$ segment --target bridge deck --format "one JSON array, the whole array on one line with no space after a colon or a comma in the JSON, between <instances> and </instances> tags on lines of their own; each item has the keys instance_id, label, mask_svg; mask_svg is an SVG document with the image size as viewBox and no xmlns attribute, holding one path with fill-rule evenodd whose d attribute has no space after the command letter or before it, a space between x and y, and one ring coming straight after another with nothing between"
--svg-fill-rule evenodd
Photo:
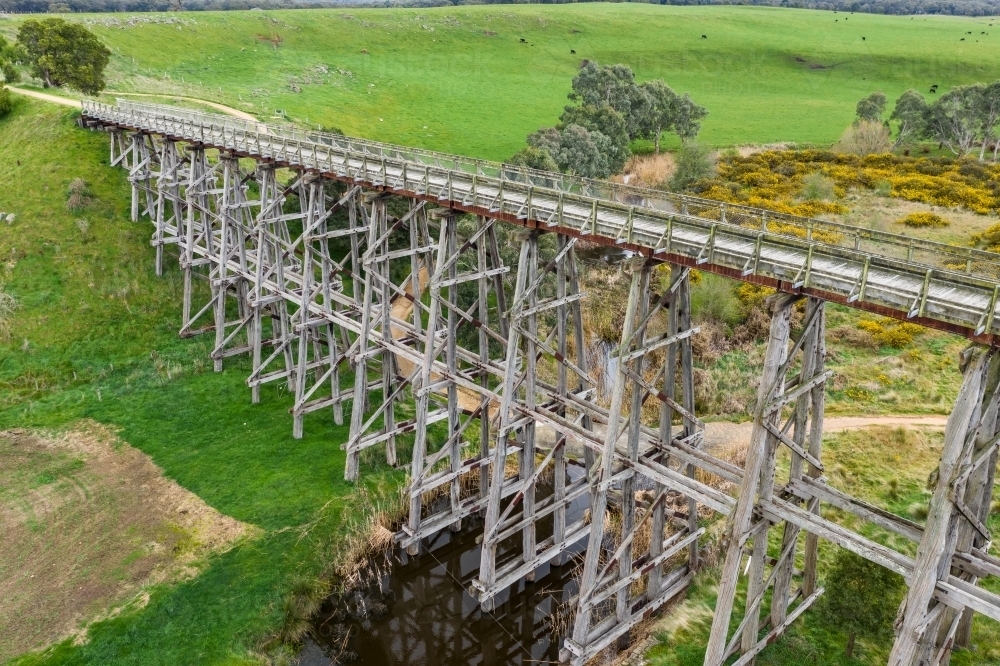
<instances>
[{"instance_id":1,"label":"bridge deck","mask_svg":"<svg viewBox=\"0 0 1000 666\"><path fill-rule=\"evenodd\" d=\"M608 246L617 246L647 256L797 293L801 293L965 336L986 344L994 344L1000 283L1000 255L827 222L678 195L555 174L316 132L307 132L171 107L120 101L115 105L84 101L85 121L164 136L323 175L328 178L399 194L533 228L542 228Z\"/></svg>"}]
</instances>

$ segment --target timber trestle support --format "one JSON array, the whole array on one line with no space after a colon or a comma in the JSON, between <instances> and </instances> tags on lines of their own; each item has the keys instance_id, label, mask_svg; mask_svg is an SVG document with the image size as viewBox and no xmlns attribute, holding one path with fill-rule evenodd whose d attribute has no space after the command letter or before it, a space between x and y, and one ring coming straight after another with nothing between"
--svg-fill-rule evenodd
<instances>
[{"instance_id":1,"label":"timber trestle support","mask_svg":"<svg viewBox=\"0 0 1000 666\"><path fill-rule=\"evenodd\" d=\"M582 572L561 657L576 666L623 642L651 615L684 595L710 547L721 557L721 575L705 665L748 665L822 596L818 543L823 538L903 576L909 584L889 662L894 666L947 664L952 648L968 644L974 612L1000 621L1000 597L977 584L1000 571L987 527L1000 439L1000 356L993 344L999 285L975 272L996 257L970 253L961 279L941 268L893 258L830 247L809 234L806 242L767 231L768 214L721 208L718 217L695 200L678 198L669 216L645 192L616 190L611 203L595 183L536 173L507 176L503 166L480 162L466 171L461 158L278 128L150 105L86 103L84 121L111 135L111 163L126 168L132 191L131 218L151 220L156 274L163 274L165 251L174 246L184 282L180 335L215 334L211 357L216 371L233 355L248 356L250 399L258 403L264 383L279 382L294 396L292 435L302 438L307 414L324 411L338 424L349 423L345 477L357 481L367 460L409 466L409 515L396 540L414 554L425 540L473 515L484 516L480 568L469 589L487 611L542 566L581 565ZM822 455L827 300L960 333L974 342L962 358L963 384L948 423L926 524L909 521L828 485ZM768 299L770 327L745 465L732 464L704 447L704 424L696 413L691 286L695 268L778 288ZM599 383L591 362L578 254L582 240L632 250L622 267L631 282L619 338ZM823 516L827 506L916 544L915 558ZM726 520L721 540L709 542L710 521ZM781 477L777 460L783 446L790 462Z\"/></svg>"}]
</instances>

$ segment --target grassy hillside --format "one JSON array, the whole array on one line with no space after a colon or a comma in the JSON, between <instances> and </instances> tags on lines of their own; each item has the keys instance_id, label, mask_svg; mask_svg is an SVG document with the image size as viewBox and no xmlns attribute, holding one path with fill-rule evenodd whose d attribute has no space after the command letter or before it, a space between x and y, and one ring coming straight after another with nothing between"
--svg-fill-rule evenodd
<instances>
[{"instance_id":1,"label":"grassy hillside","mask_svg":"<svg viewBox=\"0 0 1000 666\"><path fill-rule=\"evenodd\" d=\"M904 17L753 7L690 7L591 3L547 6L477 6L433 9L347 9L139 15L134 22L124 15L72 16L87 23L114 51L109 87L117 90L185 94L222 102L268 116L280 108L299 121L338 127L351 134L487 158L505 158L521 147L527 133L556 121L581 59L630 64L640 80L661 77L711 110L702 135L709 144L785 141L832 143L852 118L856 100L879 88L893 99L910 86L925 91L935 82L944 90L955 85L996 78L1000 59L1000 25L993 31L990 18ZM17 20L0 20L0 32L13 33Z\"/></svg>"},{"instance_id":2,"label":"grassy hillside","mask_svg":"<svg viewBox=\"0 0 1000 666\"><path fill-rule=\"evenodd\" d=\"M204 563L202 574L178 585L152 587L148 604L92 627L86 645L61 644L47 654L29 656L18 663L131 664L246 664L263 639L272 634L285 618L284 599L301 577L315 575L339 556L331 544L363 513L372 489L391 489L400 477L366 467L368 490L343 482L344 453L333 444L346 439L347 427L335 427L327 414L307 419L305 439L291 439L290 396L272 385L264 390L261 405L251 405L244 379L249 373L248 360L234 359L222 374L210 372L208 339L178 339L180 273L173 262L163 278L154 277L148 225L127 222L128 188L125 172L107 166L107 136L76 129L72 111L19 98L14 114L0 122L0 210L17 214L13 225L0 224L0 287L20 303L0 342L0 428L63 429L86 417L110 426L125 441L147 453L172 478L220 512L263 528L263 535ZM77 177L87 182L87 205L76 213L67 209L68 186ZM66 551L63 562L72 569L75 554ZM0 577L17 576L0 562Z\"/></svg>"}]
</instances>

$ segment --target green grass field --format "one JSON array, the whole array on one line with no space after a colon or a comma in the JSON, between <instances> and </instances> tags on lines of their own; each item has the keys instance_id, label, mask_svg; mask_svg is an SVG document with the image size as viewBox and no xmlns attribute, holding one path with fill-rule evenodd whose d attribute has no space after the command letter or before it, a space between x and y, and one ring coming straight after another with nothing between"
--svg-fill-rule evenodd
<instances>
[{"instance_id":1,"label":"green grass field","mask_svg":"<svg viewBox=\"0 0 1000 666\"><path fill-rule=\"evenodd\" d=\"M127 173L107 166L107 136L76 129L71 110L19 98L14 114L0 122L0 210L18 212L13 225L0 224L0 286L20 301L7 336L0 336L0 430L15 427L62 429L85 417L112 426L124 440L150 455L166 474L222 513L263 528L263 535L207 562L202 574L181 584L154 586L148 606L92 627L87 645L61 644L45 654L28 656L17 663L130 664L226 664L259 663L249 657L284 619L283 601L299 576L315 576L339 557L334 540L363 515L370 499L395 488L402 476L366 464L367 492L342 480L345 455L334 443L346 440L348 427L335 427L328 415L316 413L308 419L303 440L291 438L290 394L270 384L263 392L261 405L252 405L244 379L250 372L248 359L234 359L222 373L212 373L207 338L178 339L180 273L173 261L162 279L154 276L148 223L129 223ZM77 177L88 182L90 203L78 213L66 209L67 187ZM87 219L86 233L76 222Z\"/></svg>"},{"instance_id":2,"label":"green grass field","mask_svg":"<svg viewBox=\"0 0 1000 666\"><path fill-rule=\"evenodd\" d=\"M556 122L581 59L629 64L639 79L661 78L710 109L701 138L710 145L786 141L832 144L853 117L856 100L881 88L892 100L911 86L925 92L936 82L943 91L954 85L996 79L1000 60L1000 22L994 32L989 18L884 16L756 7L692 7L592 3L548 6L501 5L427 9L348 9L213 13L195 12L173 15L185 24L126 24L127 15L77 15L114 50L108 89L184 94L224 103L268 116L280 108L297 121L341 128L349 134L485 158L504 159L520 148L527 133ZM0 31L13 34L18 19L0 20ZM255 36L281 38L276 49Z\"/></svg>"}]
</instances>

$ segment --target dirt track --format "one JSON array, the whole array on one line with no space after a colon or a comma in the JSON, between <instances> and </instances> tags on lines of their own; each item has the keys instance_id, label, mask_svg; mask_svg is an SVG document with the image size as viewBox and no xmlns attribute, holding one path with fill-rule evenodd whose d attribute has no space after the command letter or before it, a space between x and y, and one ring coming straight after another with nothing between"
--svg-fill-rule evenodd
<instances>
[{"instance_id":1,"label":"dirt track","mask_svg":"<svg viewBox=\"0 0 1000 666\"><path fill-rule=\"evenodd\" d=\"M208 106L231 116L245 120L256 121L254 116L246 112L221 104L196 98L177 95L156 94L148 93L128 93L112 91L106 91L106 94L128 96L164 98L169 99L181 99ZM32 90L11 86L7 86L12 92L48 102L81 109L81 101Z\"/></svg>"},{"instance_id":2,"label":"dirt track","mask_svg":"<svg viewBox=\"0 0 1000 666\"><path fill-rule=\"evenodd\" d=\"M895 415L871 416L824 417L824 433L833 433L876 426L891 427L919 427L935 429L944 429L948 417L942 415L916 416ZM752 420L742 423L720 422L706 423L704 445L707 450L725 450L749 441L753 425Z\"/></svg>"}]
</instances>

